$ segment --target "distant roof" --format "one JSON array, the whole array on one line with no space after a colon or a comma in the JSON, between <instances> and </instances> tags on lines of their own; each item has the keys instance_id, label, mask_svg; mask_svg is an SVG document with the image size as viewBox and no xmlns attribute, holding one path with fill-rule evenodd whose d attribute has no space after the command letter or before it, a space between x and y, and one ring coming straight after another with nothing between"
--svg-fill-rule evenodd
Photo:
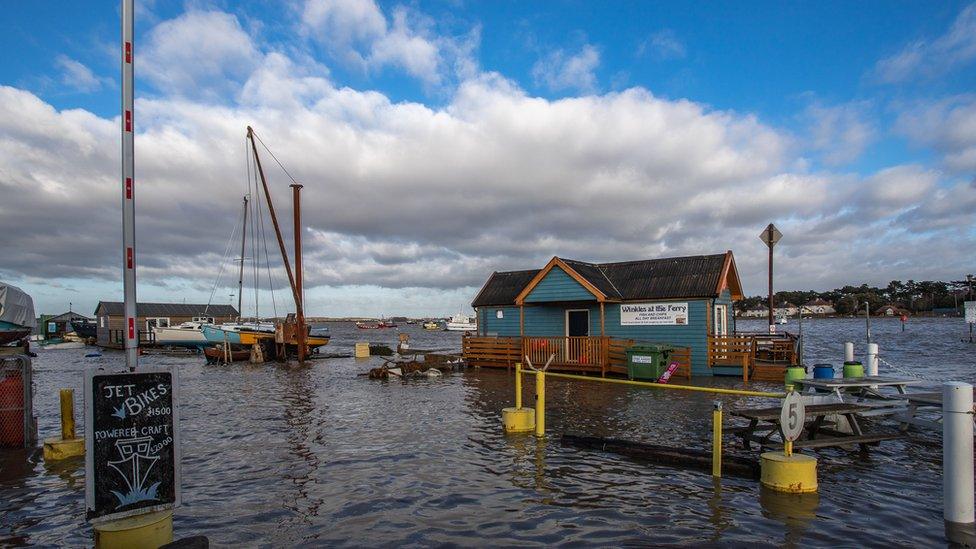
<instances>
[{"instance_id":1,"label":"distant roof","mask_svg":"<svg viewBox=\"0 0 976 549\"><path fill-rule=\"evenodd\" d=\"M206 304L183 304L161 303L137 303L137 316L184 316L191 317L195 316L234 317L239 316L236 308L230 305ZM124 315L124 304L120 302L114 302L100 301L96 307L95 314L98 315L100 310L102 315Z\"/></svg>"},{"instance_id":2,"label":"distant roof","mask_svg":"<svg viewBox=\"0 0 976 549\"><path fill-rule=\"evenodd\" d=\"M568 270L570 275L590 285L610 301L704 297L713 297L719 294L723 275L734 295L739 295L742 288L730 253L720 254L665 258L609 263L591 263L555 257L544 270L494 272L472 303L473 307L508 305L515 304L516 300L537 278L542 277L555 265Z\"/></svg>"},{"instance_id":3,"label":"distant roof","mask_svg":"<svg viewBox=\"0 0 976 549\"><path fill-rule=\"evenodd\" d=\"M805 304L808 306L832 306L831 302L820 298L816 298Z\"/></svg>"},{"instance_id":4,"label":"distant roof","mask_svg":"<svg viewBox=\"0 0 976 549\"><path fill-rule=\"evenodd\" d=\"M67 321L79 319L90 319L90 317L71 311L57 315L55 315L45 318L45 321L50 322L56 322L64 320Z\"/></svg>"}]
</instances>

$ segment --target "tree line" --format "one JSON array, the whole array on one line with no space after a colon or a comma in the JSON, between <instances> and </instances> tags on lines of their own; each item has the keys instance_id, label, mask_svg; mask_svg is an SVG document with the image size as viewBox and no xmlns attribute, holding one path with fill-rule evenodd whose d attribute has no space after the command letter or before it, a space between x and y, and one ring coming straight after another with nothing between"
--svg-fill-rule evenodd
<instances>
[{"instance_id":1,"label":"tree line","mask_svg":"<svg viewBox=\"0 0 976 549\"><path fill-rule=\"evenodd\" d=\"M819 298L832 303L837 314L852 314L866 302L870 305L871 310L876 310L888 304L893 304L912 313L926 312L935 309L961 309L963 301L974 300L976 280L944 281L907 281L893 280L884 288L875 287L864 284L857 286L848 285L837 289L820 292L811 290L803 291L779 291L774 293L774 302L779 306L788 303L798 306ZM767 304L768 296L750 296L735 303L736 310L742 311Z\"/></svg>"}]
</instances>

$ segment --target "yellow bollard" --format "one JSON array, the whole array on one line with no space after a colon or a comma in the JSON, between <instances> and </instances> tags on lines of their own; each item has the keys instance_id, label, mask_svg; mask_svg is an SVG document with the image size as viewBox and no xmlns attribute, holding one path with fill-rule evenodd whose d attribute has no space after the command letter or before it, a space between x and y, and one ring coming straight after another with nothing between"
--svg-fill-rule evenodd
<instances>
[{"instance_id":1,"label":"yellow bollard","mask_svg":"<svg viewBox=\"0 0 976 549\"><path fill-rule=\"evenodd\" d=\"M157 548L173 541L173 510L165 510L106 522L94 525L95 549L150 548Z\"/></svg>"},{"instance_id":2,"label":"yellow bollard","mask_svg":"<svg viewBox=\"0 0 976 549\"><path fill-rule=\"evenodd\" d=\"M712 457L712 475L717 478L721 478L722 458L722 403L718 401L714 402L713 417L713 434Z\"/></svg>"},{"instance_id":3,"label":"yellow bollard","mask_svg":"<svg viewBox=\"0 0 976 549\"><path fill-rule=\"evenodd\" d=\"M85 449L84 439L75 437L73 394L73 389L61 389L60 394L61 428L61 437L54 437L43 440L43 455L45 461L54 461L84 455Z\"/></svg>"},{"instance_id":4,"label":"yellow bollard","mask_svg":"<svg viewBox=\"0 0 976 549\"><path fill-rule=\"evenodd\" d=\"M817 460L811 456L800 454L785 455L785 453L773 452L761 453L761 484L766 487L779 492L796 493L811 493L818 491L817 476Z\"/></svg>"},{"instance_id":5,"label":"yellow bollard","mask_svg":"<svg viewBox=\"0 0 976 549\"><path fill-rule=\"evenodd\" d=\"M534 409L528 408L522 408L521 363L516 363L515 392L516 390L515 403L515 408L503 408L502 413L503 425L506 433L523 433L532 432L535 427Z\"/></svg>"},{"instance_id":6,"label":"yellow bollard","mask_svg":"<svg viewBox=\"0 0 976 549\"><path fill-rule=\"evenodd\" d=\"M74 417L73 394L73 389L60 389L61 430L62 434L62 439L67 440L74 439L76 434Z\"/></svg>"},{"instance_id":7,"label":"yellow bollard","mask_svg":"<svg viewBox=\"0 0 976 549\"><path fill-rule=\"evenodd\" d=\"M515 363L515 409L522 409L522 382L521 363Z\"/></svg>"},{"instance_id":8,"label":"yellow bollard","mask_svg":"<svg viewBox=\"0 0 976 549\"><path fill-rule=\"evenodd\" d=\"M545 432L545 372L540 370L536 372L536 394L535 427L535 436L544 438Z\"/></svg>"}]
</instances>

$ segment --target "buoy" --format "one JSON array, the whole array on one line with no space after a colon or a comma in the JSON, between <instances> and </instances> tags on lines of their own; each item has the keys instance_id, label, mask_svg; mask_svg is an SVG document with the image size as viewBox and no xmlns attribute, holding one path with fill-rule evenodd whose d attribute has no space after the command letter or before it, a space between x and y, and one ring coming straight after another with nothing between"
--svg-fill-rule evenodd
<instances>
[{"instance_id":1,"label":"buoy","mask_svg":"<svg viewBox=\"0 0 976 549\"><path fill-rule=\"evenodd\" d=\"M761 479L761 484L768 488L779 492L792 493L809 493L816 492L818 488L817 479L817 460L813 457L801 454L793 454L788 456L781 452L767 452L760 455Z\"/></svg>"},{"instance_id":2,"label":"buoy","mask_svg":"<svg viewBox=\"0 0 976 549\"><path fill-rule=\"evenodd\" d=\"M96 549L149 548L157 548L173 541L172 510L165 510L106 522L94 525L95 545Z\"/></svg>"},{"instance_id":3,"label":"buoy","mask_svg":"<svg viewBox=\"0 0 976 549\"><path fill-rule=\"evenodd\" d=\"M861 362L857 361L848 361L844 363L843 372L843 378L857 378L864 377L864 368Z\"/></svg>"},{"instance_id":4,"label":"buoy","mask_svg":"<svg viewBox=\"0 0 976 549\"><path fill-rule=\"evenodd\" d=\"M832 364L814 364L813 375L814 379L833 379L835 376L834 368Z\"/></svg>"},{"instance_id":5,"label":"buoy","mask_svg":"<svg viewBox=\"0 0 976 549\"><path fill-rule=\"evenodd\" d=\"M511 407L502 409L502 417L505 433L527 433L535 430L535 412L533 408L517 408Z\"/></svg>"}]
</instances>

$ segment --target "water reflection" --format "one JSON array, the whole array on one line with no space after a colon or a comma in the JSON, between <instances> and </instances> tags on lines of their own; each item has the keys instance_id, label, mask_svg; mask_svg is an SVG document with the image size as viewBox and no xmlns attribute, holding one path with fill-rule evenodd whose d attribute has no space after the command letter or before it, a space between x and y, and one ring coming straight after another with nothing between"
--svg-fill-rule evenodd
<instances>
[{"instance_id":1,"label":"water reflection","mask_svg":"<svg viewBox=\"0 0 976 549\"><path fill-rule=\"evenodd\" d=\"M799 544L817 516L817 512L820 502L820 495L816 493L792 494L774 491L765 487L760 487L760 503L764 516L780 522L785 528L783 535L783 544L792 546Z\"/></svg>"}]
</instances>

